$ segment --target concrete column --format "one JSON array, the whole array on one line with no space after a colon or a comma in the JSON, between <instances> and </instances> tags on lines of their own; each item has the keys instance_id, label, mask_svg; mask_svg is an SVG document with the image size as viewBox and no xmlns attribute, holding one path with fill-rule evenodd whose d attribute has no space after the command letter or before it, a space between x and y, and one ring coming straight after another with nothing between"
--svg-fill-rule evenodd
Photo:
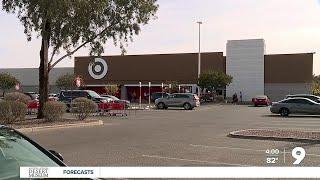
<instances>
[{"instance_id":1,"label":"concrete column","mask_svg":"<svg viewBox=\"0 0 320 180\"><path fill-rule=\"evenodd\" d=\"M197 85L192 85L192 93L196 93L197 87Z\"/></svg>"},{"instance_id":2,"label":"concrete column","mask_svg":"<svg viewBox=\"0 0 320 180\"><path fill-rule=\"evenodd\" d=\"M123 99L127 100L128 99L127 94L127 88L123 85L121 85L121 99Z\"/></svg>"}]
</instances>

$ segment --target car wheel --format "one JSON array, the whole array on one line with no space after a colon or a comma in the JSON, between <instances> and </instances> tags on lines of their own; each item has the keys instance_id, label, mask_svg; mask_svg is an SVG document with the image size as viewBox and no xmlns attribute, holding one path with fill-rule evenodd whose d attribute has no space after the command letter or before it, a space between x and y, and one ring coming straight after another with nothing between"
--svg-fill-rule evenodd
<instances>
[{"instance_id":1,"label":"car wheel","mask_svg":"<svg viewBox=\"0 0 320 180\"><path fill-rule=\"evenodd\" d=\"M188 110L192 109L190 103L185 103L183 106L185 110Z\"/></svg>"},{"instance_id":2,"label":"car wheel","mask_svg":"<svg viewBox=\"0 0 320 180\"><path fill-rule=\"evenodd\" d=\"M161 102L157 104L157 108L160 109L165 109L165 107L164 103Z\"/></svg>"},{"instance_id":3,"label":"car wheel","mask_svg":"<svg viewBox=\"0 0 320 180\"><path fill-rule=\"evenodd\" d=\"M280 109L280 115L283 116L288 116L289 114L289 110L287 108L284 108Z\"/></svg>"}]
</instances>

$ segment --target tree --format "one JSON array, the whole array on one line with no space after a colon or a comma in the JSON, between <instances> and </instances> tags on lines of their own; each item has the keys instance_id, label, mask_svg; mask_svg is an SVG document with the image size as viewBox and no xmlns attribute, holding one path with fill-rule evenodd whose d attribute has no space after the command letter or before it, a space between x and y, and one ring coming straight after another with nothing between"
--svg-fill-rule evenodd
<instances>
[{"instance_id":1,"label":"tree","mask_svg":"<svg viewBox=\"0 0 320 180\"><path fill-rule=\"evenodd\" d=\"M83 47L88 47L90 50L90 55L99 55L104 52L104 44L109 40L113 40L114 44L119 45L123 53L125 52L125 45L136 35L140 32L140 26L147 24L152 17L154 17L158 7L155 0L54 0L2 0L2 9L8 13L16 13L23 26L28 41L32 41L32 35L35 34L41 38L39 76L40 110L39 108L38 118L43 118L43 110L44 104L47 100L48 96L48 80L50 70L67 57L69 57ZM56 58L60 53L61 49L67 53ZM49 49L51 54L49 59Z\"/></svg>"},{"instance_id":2,"label":"tree","mask_svg":"<svg viewBox=\"0 0 320 180\"><path fill-rule=\"evenodd\" d=\"M313 75L312 91L312 93L315 95L320 95L320 75L317 76Z\"/></svg>"},{"instance_id":3,"label":"tree","mask_svg":"<svg viewBox=\"0 0 320 180\"><path fill-rule=\"evenodd\" d=\"M165 81L165 83L168 87L168 91L169 93L178 92L179 90L179 82L177 81ZM169 87L170 85L171 87L172 88Z\"/></svg>"},{"instance_id":4,"label":"tree","mask_svg":"<svg viewBox=\"0 0 320 180\"><path fill-rule=\"evenodd\" d=\"M211 71L207 71L201 74L198 80L198 86L202 89L206 88L206 89L210 90L210 91L219 89L224 88L232 82L232 76L226 74L220 71L215 71L209 70Z\"/></svg>"},{"instance_id":5,"label":"tree","mask_svg":"<svg viewBox=\"0 0 320 180\"><path fill-rule=\"evenodd\" d=\"M67 90L71 90L77 88L76 81L77 76L73 74L67 74L60 76L56 81L56 83L55 81L57 87L61 89ZM80 82L82 82L79 84L83 85L84 84L83 79L79 77Z\"/></svg>"},{"instance_id":6,"label":"tree","mask_svg":"<svg viewBox=\"0 0 320 180\"><path fill-rule=\"evenodd\" d=\"M0 89L1 89L3 94L2 95L4 98L5 92L6 91L14 87L15 87L16 84L20 83L19 80L18 80L13 76L7 73L0 73Z\"/></svg>"},{"instance_id":7,"label":"tree","mask_svg":"<svg viewBox=\"0 0 320 180\"><path fill-rule=\"evenodd\" d=\"M112 95L116 95L116 94L119 90L118 85L110 85L112 86L105 87L106 93Z\"/></svg>"}]
</instances>

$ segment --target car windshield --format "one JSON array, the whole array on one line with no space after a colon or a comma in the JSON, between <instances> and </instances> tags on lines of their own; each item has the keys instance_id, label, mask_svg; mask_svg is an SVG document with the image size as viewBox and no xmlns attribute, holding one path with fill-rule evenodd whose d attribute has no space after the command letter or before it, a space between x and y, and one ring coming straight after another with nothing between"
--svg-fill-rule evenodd
<instances>
[{"instance_id":1,"label":"car windshield","mask_svg":"<svg viewBox=\"0 0 320 180\"><path fill-rule=\"evenodd\" d=\"M19 177L19 168L22 166L37 166L52 167L59 166L58 164L47 156L40 150L28 141L14 131L4 127L0 127L0 179L5 178L3 179Z\"/></svg>"},{"instance_id":2,"label":"car windshield","mask_svg":"<svg viewBox=\"0 0 320 180\"><path fill-rule=\"evenodd\" d=\"M100 98L101 96L97 93L93 91L88 91L88 93L91 97L96 98Z\"/></svg>"},{"instance_id":3,"label":"car windshield","mask_svg":"<svg viewBox=\"0 0 320 180\"><path fill-rule=\"evenodd\" d=\"M300 97L309 99L318 103L320 103L320 97L316 96L301 95L294 95L290 96L290 95L286 97L289 98Z\"/></svg>"}]
</instances>

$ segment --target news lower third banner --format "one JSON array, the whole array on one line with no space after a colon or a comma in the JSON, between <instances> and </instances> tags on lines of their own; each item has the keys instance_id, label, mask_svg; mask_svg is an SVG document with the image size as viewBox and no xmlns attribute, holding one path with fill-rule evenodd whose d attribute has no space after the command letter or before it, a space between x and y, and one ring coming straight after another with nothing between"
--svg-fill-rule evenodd
<instances>
[{"instance_id":1,"label":"news lower third banner","mask_svg":"<svg viewBox=\"0 0 320 180\"><path fill-rule=\"evenodd\" d=\"M20 178L320 178L320 167L20 167Z\"/></svg>"}]
</instances>

